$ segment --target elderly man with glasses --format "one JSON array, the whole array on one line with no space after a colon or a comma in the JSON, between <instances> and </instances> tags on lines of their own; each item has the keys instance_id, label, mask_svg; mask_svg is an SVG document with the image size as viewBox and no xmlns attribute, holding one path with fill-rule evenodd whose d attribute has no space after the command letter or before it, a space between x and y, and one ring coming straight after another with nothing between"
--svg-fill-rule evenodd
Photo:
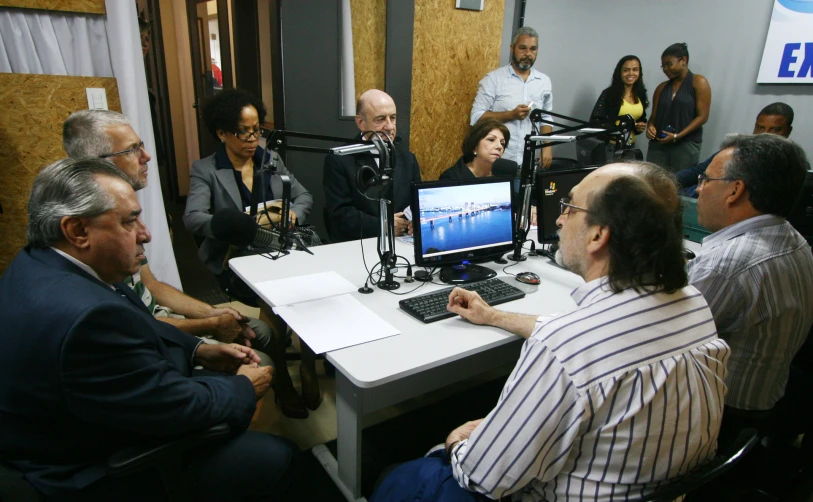
<instances>
[{"instance_id":1,"label":"elderly man with glasses","mask_svg":"<svg viewBox=\"0 0 813 502\"><path fill-rule=\"evenodd\" d=\"M804 151L793 142L775 134L732 135L721 144L721 150L698 180L698 221L713 233L703 240L702 249L687 266L690 283L702 292L712 311L719 334L731 347L725 417L721 441L729 440L741 427L754 426L770 433L770 411L784 394L792 359L804 342L813 322L813 256L807 242L786 220L801 192L808 165Z\"/></svg>"},{"instance_id":2,"label":"elderly man with glasses","mask_svg":"<svg viewBox=\"0 0 813 502\"><path fill-rule=\"evenodd\" d=\"M216 308L189 296L153 276L145 255L140 269L125 281L155 317L189 334L228 343L235 342L255 347L260 350L264 365L271 361L266 354L271 338L271 329L267 324L257 319L247 318L232 308ZM104 110L83 110L71 114L63 125L63 145L66 152L71 158L92 157L110 160L129 180L136 192L147 186L149 154L144 148L144 143L134 130L129 119L120 113Z\"/></svg>"},{"instance_id":3,"label":"elderly man with glasses","mask_svg":"<svg viewBox=\"0 0 813 502\"><path fill-rule=\"evenodd\" d=\"M370 502L418 500L413 494L441 493L439 500L491 500L513 494L513 500L607 500L620 493L636 498L651 493L659 484L691 471L713 457L723 409L725 369L729 348L717 335L710 309L700 293L688 284L684 263L679 199L674 177L654 164L612 164L593 171L561 203L558 262L586 281L571 293L576 309L566 314L544 317L495 310L474 293L456 287L450 295L448 308L473 323L499 327L527 339L494 409L485 418L466 423L449 434L445 443L426 457L400 466L385 480Z\"/></svg>"}]
</instances>

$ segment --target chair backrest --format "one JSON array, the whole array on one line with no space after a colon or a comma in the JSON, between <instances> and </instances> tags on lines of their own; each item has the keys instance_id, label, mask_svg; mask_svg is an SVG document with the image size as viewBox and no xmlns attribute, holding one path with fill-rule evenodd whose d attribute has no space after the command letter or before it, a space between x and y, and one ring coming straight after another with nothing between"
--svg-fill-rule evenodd
<instances>
[{"instance_id":1,"label":"chair backrest","mask_svg":"<svg viewBox=\"0 0 813 502\"><path fill-rule=\"evenodd\" d=\"M728 471L733 467L759 443L759 435L756 429L745 429L740 432L735 441L728 446L724 451L720 452L710 461L694 471L681 477L677 478L662 486L654 492L640 499L639 502L670 502L683 495L691 492Z\"/></svg>"}]
</instances>

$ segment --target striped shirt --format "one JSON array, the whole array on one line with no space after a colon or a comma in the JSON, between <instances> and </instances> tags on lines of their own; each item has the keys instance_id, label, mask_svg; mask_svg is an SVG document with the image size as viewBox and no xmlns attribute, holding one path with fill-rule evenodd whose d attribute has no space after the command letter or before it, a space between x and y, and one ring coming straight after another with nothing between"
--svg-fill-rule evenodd
<instances>
[{"instance_id":1,"label":"striped shirt","mask_svg":"<svg viewBox=\"0 0 813 502\"><path fill-rule=\"evenodd\" d=\"M805 340L813 322L813 255L807 242L786 220L770 215L762 215L729 226L705 238L698 256L687 265L690 283L702 292L712 311L720 337L730 345L732 353L728 366L728 385L727 406L745 410L769 410L783 396L791 361Z\"/></svg>"},{"instance_id":2,"label":"striped shirt","mask_svg":"<svg viewBox=\"0 0 813 502\"><path fill-rule=\"evenodd\" d=\"M474 125L485 112L502 112L512 110L521 104L527 105L533 102L531 109L552 110L552 86L550 78L546 75L532 68L527 80L523 80L514 70L511 64L488 73L479 83L477 93L474 100L470 116L470 124ZM510 139L504 153L503 158L514 161L522 166L525 136L531 132L532 124L529 116L522 120L511 120L504 123L510 134ZM541 117L550 121L552 116L545 114Z\"/></svg>"},{"instance_id":3,"label":"striped shirt","mask_svg":"<svg viewBox=\"0 0 813 502\"><path fill-rule=\"evenodd\" d=\"M672 294L627 290L617 293L610 292L605 279L594 280L576 289L571 295L579 308L562 316L540 318L526 343L495 407L469 437L452 448L451 459L453 474L462 487L497 498L513 493L513 500L531 501L578 500L604 501L634 499L651 492L663 481L685 474L713 457L723 409L725 365L729 350L725 342L718 339L710 310L699 291L689 286Z\"/></svg>"}]
</instances>

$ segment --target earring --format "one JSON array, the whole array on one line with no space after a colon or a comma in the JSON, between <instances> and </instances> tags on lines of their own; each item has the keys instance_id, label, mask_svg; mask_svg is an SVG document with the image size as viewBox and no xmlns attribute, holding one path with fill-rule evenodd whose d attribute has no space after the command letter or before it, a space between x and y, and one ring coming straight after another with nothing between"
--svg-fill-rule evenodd
<instances>
[{"instance_id":1,"label":"earring","mask_svg":"<svg viewBox=\"0 0 813 502\"><path fill-rule=\"evenodd\" d=\"M474 157L476 157L477 156L477 152L476 151L473 153Z\"/></svg>"},{"instance_id":2,"label":"earring","mask_svg":"<svg viewBox=\"0 0 813 502\"><path fill-rule=\"evenodd\" d=\"M221 138L221 143L225 144L225 140Z\"/></svg>"}]
</instances>

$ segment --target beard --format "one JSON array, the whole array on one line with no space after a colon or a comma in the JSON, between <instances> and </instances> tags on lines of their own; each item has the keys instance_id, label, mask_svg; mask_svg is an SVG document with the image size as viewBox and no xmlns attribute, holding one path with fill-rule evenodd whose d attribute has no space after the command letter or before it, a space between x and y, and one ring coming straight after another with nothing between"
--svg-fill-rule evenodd
<instances>
[{"instance_id":1,"label":"beard","mask_svg":"<svg viewBox=\"0 0 813 502\"><path fill-rule=\"evenodd\" d=\"M528 58L524 58L521 60L517 59L515 55L513 54L511 55L512 61L516 67L523 71L528 71L532 67L535 62L535 59Z\"/></svg>"}]
</instances>

